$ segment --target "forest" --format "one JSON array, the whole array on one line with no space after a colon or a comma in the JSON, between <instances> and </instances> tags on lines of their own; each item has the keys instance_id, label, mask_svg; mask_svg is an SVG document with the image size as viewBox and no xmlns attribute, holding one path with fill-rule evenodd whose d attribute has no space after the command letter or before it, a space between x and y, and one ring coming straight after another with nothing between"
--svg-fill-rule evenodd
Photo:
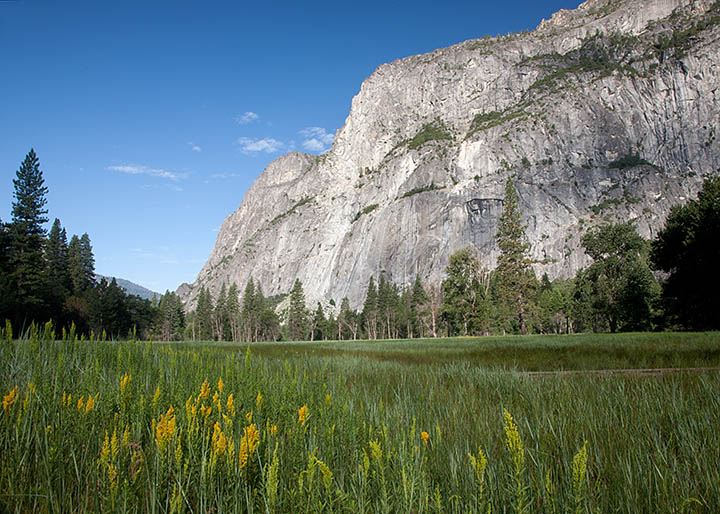
<instances>
[{"instance_id":1,"label":"forest","mask_svg":"<svg viewBox=\"0 0 720 514\"><path fill-rule=\"evenodd\" d=\"M485 335L680 330L708 330L720 328L719 272L716 265L720 258L720 177L707 177L697 198L672 208L664 227L651 242L641 238L632 222L620 222L608 219L588 230L582 238L583 249L593 262L570 279L550 281L546 275L536 278L512 177L506 183L503 212L496 237L500 255L494 271L480 268L475 248L469 247L452 254L446 268L446 277L440 285L425 284L418 276L410 287L401 287L382 276L370 279L362 310L351 309L348 299L307 306L302 283L297 279L289 294L266 298L262 284L250 278L241 295L237 284L224 285L216 298L203 288L199 293L196 309L187 313L174 291L148 301L127 293L114 281L96 280L92 247L88 234L69 237L57 218L48 232L45 227L48 222L47 191L37 155L31 149L15 174L11 221L0 225L0 318L21 330L50 321L60 330L72 331L88 338L139 338L159 340L207 340L248 341L394 339Z\"/></svg>"}]
</instances>

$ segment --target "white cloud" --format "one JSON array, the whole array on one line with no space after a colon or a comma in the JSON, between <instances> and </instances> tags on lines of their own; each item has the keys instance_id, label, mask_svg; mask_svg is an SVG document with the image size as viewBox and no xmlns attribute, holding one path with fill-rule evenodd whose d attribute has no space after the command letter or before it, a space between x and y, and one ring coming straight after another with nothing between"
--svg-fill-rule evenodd
<instances>
[{"instance_id":1,"label":"white cloud","mask_svg":"<svg viewBox=\"0 0 720 514\"><path fill-rule=\"evenodd\" d=\"M186 143L190 146L192 151L194 152L198 152L198 153L202 152L202 148L200 146L196 145L192 142L191 142Z\"/></svg>"},{"instance_id":2,"label":"white cloud","mask_svg":"<svg viewBox=\"0 0 720 514\"><path fill-rule=\"evenodd\" d=\"M303 138L302 145L306 150L317 152L323 152L328 150L331 146L334 140L335 135L332 133L328 133L323 127L307 127L307 128L300 130L299 133Z\"/></svg>"},{"instance_id":3,"label":"white cloud","mask_svg":"<svg viewBox=\"0 0 720 514\"><path fill-rule=\"evenodd\" d=\"M273 138L267 138L259 139L243 137L239 137L236 142L244 153L256 153L260 152L273 153L279 151L285 147L284 143Z\"/></svg>"},{"instance_id":4,"label":"white cloud","mask_svg":"<svg viewBox=\"0 0 720 514\"><path fill-rule=\"evenodd\" d=\"M187 178L187 173L179 173L174 171L157 168L152 168L141 165L113 165L106 168L111 171L115 171L127 174L136 175L146 175L154 177L167 179L175 181Z\"/></svg>"},{"instance_id":5,"label":"white cloud","mask_svg":"<svg viewBox=\"0 0 720 514\"><path fill-rule=\"evenodd\" d=\"M226 179L239 177L243 177L244 175L240 173L214 173L209 176L209 178L214 179Z\"/></svg>"},{"instance_id":6,"label":"white cloud","mask_svg":"<svg viewBox=\"0 0 720 514\"><path fill-rule=\"evenodd\" d=\"M248 111L243 114L235 117L235 120L237 123L242 125L251 123L259 119L259 115L251 111Z\"/></svg>"}]
</instances>

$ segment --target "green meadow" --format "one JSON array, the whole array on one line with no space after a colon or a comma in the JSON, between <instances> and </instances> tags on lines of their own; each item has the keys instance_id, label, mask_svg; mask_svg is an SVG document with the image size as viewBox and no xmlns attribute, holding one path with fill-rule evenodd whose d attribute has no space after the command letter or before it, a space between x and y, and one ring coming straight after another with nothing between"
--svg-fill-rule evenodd
<instances>
[{"instance_id":1,"label":"green meadow","mask_svg":"<svg viewBox=\"0 0 720 514\"><path fill-rule=\"evenodd\" d=\"M677 333L309 343L168 343L59 340L38 330L21 339L2 339L0 435L0 512L414 512L548 512L719 512L720 508L720 372L720 335L716 333ZM582 371L633 368L696 368L650 375L635 373L596 374ZM558 370L576 373L534 374L529 372Z\"/></svg>"}]
</instances>

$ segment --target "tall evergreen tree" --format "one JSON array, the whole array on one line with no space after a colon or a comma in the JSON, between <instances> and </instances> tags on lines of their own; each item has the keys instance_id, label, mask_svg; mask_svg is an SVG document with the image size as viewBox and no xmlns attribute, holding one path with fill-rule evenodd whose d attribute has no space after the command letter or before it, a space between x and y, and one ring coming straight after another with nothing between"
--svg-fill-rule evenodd
<instances>
[{"instance_id":1,"label":"tall evergreen tree","mask_svg":"<svg viewBox=\"0 0 720 514\"><path fill-rule=\"evenodd\" d=\"M371 275L362 312L362 319L366 337L369 339L378 339L378 306L378 291L373 277Z\"/></svg>"},{"instance_id":2,"label":"tall evergreen tree","mask_svg":"<svg viewBox=\"0 0 720 514\"><path fill-rule=\"evenodd\" d=\"M428 295L423 286L419 275L416 275L412 290L410 310L410 328L408 337L424 337L425 320L427 316L427 308L429 299Z\"/></svg>"},{"instance_id":3,"label":"tall evergreen tree","mask_svg":"<svg viewBox=\"0 0 720 514\"><path fill-rule=\"evenodd\" d=\"M0 322L13 316L14 301L15 295L10 275L10 239L7 225L0 220L0 291L4 292L0 296Z\"/></svg>"},{"instance_id":4,"label":"tall evergreen tree","mask_svg":"<svg viewBox=\"0 0 720 514\"><path fill-rule=\"evenodd\" d=\"M68 266L68 272L71 288L74 295L79 296L87 289L91 287L95 284L95 279L94 258L90 238L86 232L80 237L73 235L68 246L67 258Z\"/></svg>"},{"instance_id":5,"label":"tall evergreen tree","mask_svg":"<svg viewBox=\"0 0 720 514\"><path fill-rule=\"evenodd\" d=\"M317 308L310 320L310 341L320 340L326 338L325 327L327 321L325 317L322 306L318 301Z\"/></svg>"},{"instance_id":6,"label":"tall evergreen tree","mask_svg":"<svg viewBox=\"0 0 720 514\"><path fill-rule=\"evenodd\" d=\"M257 329L261 313L256 309L255 288L253 278L251 276L246 285L244 292L241 315L243 330L243 339L246 343L257 339L253 336L257 333Z\"/></svg>"},{"instance_id":7,"label":"tall evergreen tree","mask_svg":"<svg viewBox=\"0 0 720 514\"><path fill-rule=\"evenodd\" d=\"M43 318L44 269L43 247L46 231L42 224L47 223L46 195L48 190L44 183L43 174L39 167L39 160L32 148L21 164L13 181L14 187L14 200L12 204L12 221L10 227L10 278L15 295L16 318L19 321Z\"/></svg>"},{"instance_id":8,"label":"tall evergreen tree","mask_svg":"<svg viewBox=\"0 0 720 514\"><path fill-rule=\"evenodd\" d=\"M230 340L235 341L239 341L241 336L241 332L240 317L241 311L238 296L238 289L236 284L232 283L228 291L227 301L226 305L227 319L229 326L229 330Z\"/></svg>"},{"instance_id":9,"label":"tall evergreen tree","mask_svg":"<svg viewBox=\"0 0 720 514\"><path fill-rule=\"evenodd\" d=\"M301 341L306 339L308 331L308 316L302 284L300 280L296 279L290 294L290 304L288 309L287 324L287 328L289 340L296 341Z\"/></svg>"},{"instance_id":10,"label":"tall evergreen tree","mask_svg":"<svg viewBox=\"0 0 720 514\"><path fill-rule=\"evenodd\" d=\"M340 311L337 318L338 330L338 340L357 339L360 328L360 322L358 314L350 308L348 297L344 297L341 302Z\"/></svg>"},{"instance_id":11,"label":"tall evergreen tree","mask_svg":"<svg viewBox=\"0 0 720 514\"><path fill-rule=\"evenodd\" d=\"M180 339L183 335L184 331L184 311L180 299L174 292L166 291L159 301L156 317L155 333L157 338L164 341L171 341Z\"/></svg>"},{"instance_id":12,"label":"tall evergreen tree","mask_svg":"<svg viewBox=\"0 0 720 514\"><path fill-rule=\"evenodd\" d=\"M500 252L497 262L496 275L496 295L501 308L500 315L509 317L514 326L516 322L521 334L527 334L527 319L537 282L536 278L532 269L529 254L530 246L527 240L519 206L518 194L511 178L507 178L503 203L504 208L499 223L496 238Z\"/></svg>"},{"instance_id":13,"label":"tall evergreen tree","mask_svg":"<svg viewBox=\"0 0 720 514\"><path fill-rule=\"evenodd\" d=\"M65 299L68 294L68 287L69 281L67 255L68 257L68 244L66 232L61 226L60 221L56 218L48 235L47 242L45 246L45 282L47 289L46 297L50 311L56 322L63 324L61 318Z\"/></svg>"},{"instance_id":14,"label":"tall evergreen tree","mask_svg":"<svg viewBox=\"0 0 720 514\"><path fill-rule=\"evenodd\" d=\"M227 289L225 283L223 283L220 292L218 296L213 314L214 333L218 341L226 340L225 331L228 326L227 319Z\"/></svg>"},{"instance_id":15,"label":"tall evergreen tree","mask_svg":"<svg viewBox=\"0 0 720 514\"><path fill-rule=\"evenodd\" d=\"M203 286L198 296L195 319L197 327L197 335L199 340L213 340L213 326L212 317L214 308L213 307L213 300L208 290Z\"/></svg>"}]
</instances>

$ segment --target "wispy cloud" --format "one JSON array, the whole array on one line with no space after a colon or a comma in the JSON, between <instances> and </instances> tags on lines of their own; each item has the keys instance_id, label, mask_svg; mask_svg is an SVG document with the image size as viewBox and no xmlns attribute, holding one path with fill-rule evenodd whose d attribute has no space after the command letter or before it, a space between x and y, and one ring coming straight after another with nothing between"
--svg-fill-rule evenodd
<instances>
[{"instance_id":1,"label":"wispy cloud","mask_svg":"<svg viewBox=\"0 0 720 514\"><path fill-rule=\"evenodd\" d=\"M225 179L241 177L246 176L240 173L214 173L209 176L209 178L214 179Z\"/></svg>"},{"instance_id":2,"label":"wispy cloud","mask_svg":"<svg viewBox=\"0 0 720 514\"><path fill-rule=\"evenodd\" d=\"M285 146L284 143L273 138L269 138L257 139L255 138L239 137L236 142L240 147L242 152L250 154L261 152L272 153L282 150Z\"/></svg>"},{"instance_id":3,"label":"wispy cloud","mask_svg":"<svg viewBox=\"0 0 720 514\"><path fill-rule=\"evenodd\" d=\"M177 172L160 168L153 168L141 165L115 165L107 167L107 170L119 172L132 175L144 175L176 181L187 178L187 173Z\"/></svg>"},{"instance_id":4,"label":"wispy cloud","mask_svg":"<svg viewBox=\"0 0 720 514\"><path fill-rule=\"evenodd\" d=\"M235 120L238 124L243 125L251 123L259 119L259 116L256 112L248 111L243 114L236 116Z\"/></svg>"},{"instance_id":5,"label":"wispy cloud","mask_svg":"<svg viewBox=\"0 0 720 514\"><path fill-rule=\"evenodd\" d=\"M333 142L335 135L332 133L328 133L323 127L307 127L307 128L300 130L299 133L303 138L302 145L306 150L317 152L323 152L329 149Z\"/></svg>"},{"instance_id":6,"label":"wispy cloud","mask_svg":"<svg viewBox=\"0 0 720 514\"><path fill-rule=\"evenodd\" d=\"M190 146L192 151L195 152L199 153L202 152L202 148L192 142L190 142L186 143Z\"/></svg>"}]
</instances>

